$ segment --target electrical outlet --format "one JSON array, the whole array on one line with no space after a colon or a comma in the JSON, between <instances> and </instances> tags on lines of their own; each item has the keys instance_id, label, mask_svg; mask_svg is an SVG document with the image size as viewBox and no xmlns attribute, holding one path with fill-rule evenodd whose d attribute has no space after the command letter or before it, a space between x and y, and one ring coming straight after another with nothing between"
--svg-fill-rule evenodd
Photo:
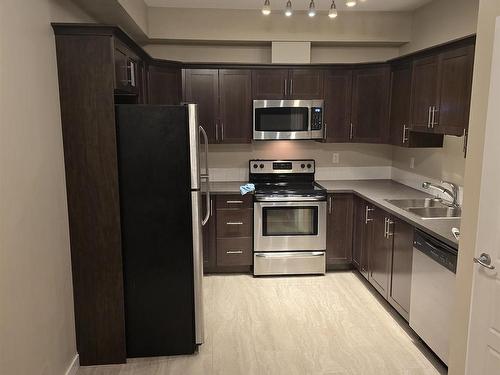
<instances>
[{"instance_id":1,"label":"electrical outlet","mask_svg":"<svg viewBox=\"0 0 500 375\"><path fill-rule=\"evenodd\" d=\"M415 157L411 157L410 160L410 169L414 169L415 167Z\"/></svg>"},{"instance_id":2,"label":"electrical outlet","mask_svg":"<svg viewBox=\"0 0 500 375\"><path fill-rule=\"evenodd\" d=\"M332 159L332 163L337 164L339 163L339 153L333 153Z\"/></svg>"}]
</instances>

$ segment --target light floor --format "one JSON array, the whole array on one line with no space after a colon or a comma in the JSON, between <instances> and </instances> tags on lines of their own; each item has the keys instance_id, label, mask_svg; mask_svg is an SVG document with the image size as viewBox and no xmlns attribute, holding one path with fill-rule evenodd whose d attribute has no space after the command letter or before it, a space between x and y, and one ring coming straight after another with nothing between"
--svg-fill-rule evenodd
<instances>
[{"instance_id":1,"label":"light floor","mask_svg":"<svg viewBox=\"0 0 500 375\"><path fill-rule=\"evenodd\" d=\"M402 319L388 308L368 285L355 272L339 272L315 277L257 278L247 275L208 276L204 278L206 341L197 355L146 359L132 359L125 365L80 368L78 375L238 375L267 374L282 375L334 375L347 374L372 375L401 374L413 375L447 374L435 358L404 324Z\"/></svg>"}]
</instances>

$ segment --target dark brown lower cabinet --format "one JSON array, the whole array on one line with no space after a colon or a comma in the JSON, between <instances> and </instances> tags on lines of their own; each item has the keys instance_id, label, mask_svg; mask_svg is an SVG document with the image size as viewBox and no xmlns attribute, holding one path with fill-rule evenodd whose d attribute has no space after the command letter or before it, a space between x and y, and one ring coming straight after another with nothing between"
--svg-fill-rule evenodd
<instances>
[{"instance_id":1,"label":"dark brown lower cabinet","mask_svg":"<svg viewBox=\"0 0 500 375\"><path fill-rule=\"evenodd\" d=\"M383 210L377 207L375 207L372 213L373 227L373 235L369 258L369 280L370 282L384 298L388 299L388 294L391 269L391 260L393 244L393 234L392 232L394 224L390 215Z\"/></svg>"},{"instance_id":2,"label":"dark brown lower cabinet","mask_svg":"<svg viewBox=\"0 0 500 375\"><path fill-rule=\"evenodd\" d=\"M373 205L361 198L354 196L353 203L353 264L367 280L369 277L369 256L372 245L373 227L373 220L371 216L374 209Z\"/></svg>"},{"instance_id":3,"label":"dark brown lower cabinet","mask_svg":"<svg viewBox=\"0 0 500 375\"><path fill-rule=\"evenodd\" d=\"M351 266L352 258L353 215L353 198L352 194L328 194L327 229L327 247L326 251L327 257L327 269L347 268Z\"/></svg>"},{"instance_id":4,"label":"dark brown lower cabinet","mask_svg":"<svg viewBox=\"0 0 500 375\"><path fill-rule=\"evenodd\" d=\"M408 321L410 308L411 284L413 245L414 231L414 227L398 219L394 219L392 261L392 268L390 286L388 300L393 307Z\"/></svg>"}]
</instances>

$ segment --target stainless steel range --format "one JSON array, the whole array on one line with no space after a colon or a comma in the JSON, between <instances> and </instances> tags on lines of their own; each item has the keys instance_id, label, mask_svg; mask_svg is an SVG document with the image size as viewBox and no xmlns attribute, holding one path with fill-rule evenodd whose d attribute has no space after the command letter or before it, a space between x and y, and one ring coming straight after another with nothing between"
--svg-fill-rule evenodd
<instances>
[{"instance_id":1,"label":"stainless steel range","mask_svg":"<svg viewBox=\"0 0 500 375\"><path fill-rule=\"evenodd\" d=\"M250 160L250 182L254 183L256 187L254 198L254 275L318 274L324 274L326 269L325 251L326 247L326 225L327 197L326 190L314 181L315 169L315 160Z\"/></svg>"}]
</instances>

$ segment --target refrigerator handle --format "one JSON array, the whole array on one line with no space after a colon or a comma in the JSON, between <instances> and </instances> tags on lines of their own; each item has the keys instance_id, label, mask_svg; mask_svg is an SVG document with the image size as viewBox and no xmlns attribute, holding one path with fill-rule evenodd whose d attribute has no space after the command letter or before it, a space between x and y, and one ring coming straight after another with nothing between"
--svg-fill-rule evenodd
<instances>
[{"instance_id":1,"label":"refrigerator handle","mask_svg":"<svg viewBox=\"0 0 500 375\"><path fill-rule=\"evenodd\" d=\"M205 181L207 189L206 196L206 211L205 216L202 221L202 226L205 226L208 221L210 217L210 206L211 202L210 189L210 184L208 164L208 139L207 134L203 127L199 126L200 132L203 135L205 148L205 174L200 175L200 179Z\"/></svg>"}]
</instances>

